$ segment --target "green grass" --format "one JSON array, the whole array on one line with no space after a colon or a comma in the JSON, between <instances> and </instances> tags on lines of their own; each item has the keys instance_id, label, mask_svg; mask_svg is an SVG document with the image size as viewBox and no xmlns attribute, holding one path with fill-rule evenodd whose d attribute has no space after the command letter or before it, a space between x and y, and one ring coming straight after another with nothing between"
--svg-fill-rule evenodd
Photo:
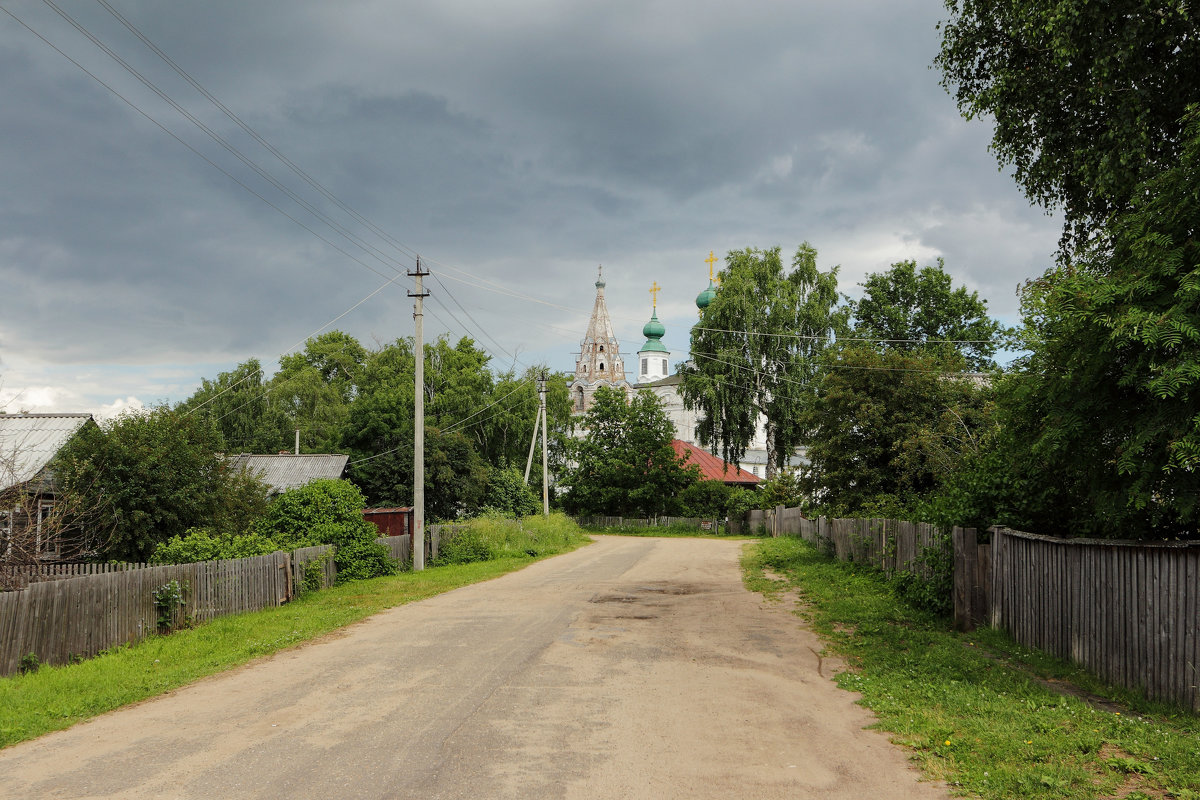
<instances>
[{"instance_id":1,"label":"green grass","mask_svg":"<svg viewBox=\"0 0 1200 800\"><path fill-rule=\"evenodd\" d=\"M0 679L0 748L30 739L134 702L143 700L306 641L361 620L377 612L520 569L534 560L523 554L518 557L431 568L424 571L353 582L306 595L282 607L221 618L189 630L151 638L135 645L122 647L81 663L58 667L44 667L33 673ZM578 533L557 552L573 549L587 540Z\"/></svg>"},{"instance_id":2,"label":"green grass","mask_svg":"<svg viewBox=\"0 0 1200 800\"><path fill-rule=\"evenodd\" d=\"M876 712L879 728L891 733L893 741L908 748L928 776L946 781L957 794L987 798L1172 798L1200 800L1200 717L1111 688L1068 663L1020 647L998 630L954 633L947 620L917 610L897 599L879 573L833 561L800 539L768 539L748 548L743 561L747 587L771 597L795 586L806 605L802 612L826 642L827 650L842 656L850 666L836 678L841 687L861 693L861 703ZM1075 696L1066 696L1047 685L1050 680L1069 682L1108 699L1118 711L1103 710ZM764 569L784 579L772 580Z\"/></svg>"}]
</instances>

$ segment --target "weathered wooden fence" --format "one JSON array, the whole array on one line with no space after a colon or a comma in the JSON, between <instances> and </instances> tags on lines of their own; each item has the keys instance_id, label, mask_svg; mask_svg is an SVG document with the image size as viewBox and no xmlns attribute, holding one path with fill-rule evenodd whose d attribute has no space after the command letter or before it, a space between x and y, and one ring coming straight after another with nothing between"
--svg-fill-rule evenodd
<instances>
[{"instance_id":1,"label":"weathered wooden fence","mask_svg":"<svg viewBox=\"0 0 1200 800\"><path fill-rule=\"evenodd\" d=\"M155 603L155 591L175 580L182 590L182 604L170 610L170 626L186 621L202 622L226 615L280 605L295 596L298 577L302 579L304 564L323 557L330 546L301 549L295 555L283 552L251 558L131 569L32 583L22 591L0 593L0 676L18 672L22 659L32 653L40 663L63 664L75 658L92 656L111 647L140 640L158 630L160 610ZM323 558L323 580L333 583L332 558Z\"/></svg>"},{"instance_id":2,"label":"weathered wooden fence","mask_svg":"<svg viewBox=\"0 0 1200 800\"><path fill-rule=\"evenodd\" d=\"M467 528L467 524L432 524L425 526L424 540L426 565L438 557L440 544ZM399 561L402 568L411 568L412 554L412 538L410 533L379 538L375 540L387 547L391 556Z\"/></svg>"},{"instance_id":3,"label":"weathered wooden fence","mask_svg":"<svg viewBox=\"0 0 1200 800\"><path fill-rule=\"evenodd\" d=\"M1053 538L996 528L991 547L991 624L1006 631L1024 646L1040 649L1080 664L1110 683L1141 691L1151 698L1175 703L1200 712L1200 556L1200 543L1153 543Z\"/></svg>"},{"instance_id":4,"label":"weathered wooden fence","mask_svg":"<svg viewBox=\"0 0 1200 800\"><path fill-rule=\"evenodd\" d=\"M986 624L1006 631L1019 643L1077 663L1107 681L1200 712L1200 542L1158 543L1053 538L1000 528L990 530L991 542L981 542L977 530L954 528L947 538L933 525L881 519L806 519L795 509L780 508L750 512L742 523L752 532L761 530L772 536L799 536L843 560L871 564L889 572L905 570L929 579L933 560L953 557L955 625L963 631Z\"/></svg>"},{"instance_id":5,"label":"weathered wooden fence","mask_svg":"<svg viewBox=\"0 0 1200 800\"><path fill-rule=\"evenodd\" d=\"M926 580L933 576L936 561L940 558L950 559L951 542L935 525L888 519L847 519L819 517L813 520L803 517L799 509L781 508L750 512L748 523L752 531L763 527L769 535L798 537L824 549L839 560L871 565L889 574L899 571L913 573Z\"/></svg>"},{"instance_id":6,"label":"weathered wooden fence","mask_svg":"<svg viewBox=\"0 0 1200 800\"><path fill-rule=\"evenodd\" d=\"M148 566L143 563L49 563L25 565L0 565L0 591L6 591L22 589L32 583L87 575L104 574L132 569L140 569Z\"/></svg>"}]
</instances>

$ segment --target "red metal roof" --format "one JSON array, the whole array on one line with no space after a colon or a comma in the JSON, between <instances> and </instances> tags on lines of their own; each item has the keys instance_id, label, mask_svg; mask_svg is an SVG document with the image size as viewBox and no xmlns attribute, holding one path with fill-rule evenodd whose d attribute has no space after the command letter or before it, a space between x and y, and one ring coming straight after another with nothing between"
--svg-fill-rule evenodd
<instances>
[{"instance_id":1,"label":"red metal roof","mask_svg":"<svg viewBox=\"0 0 1200 800\"><path fill-rule=\"evenodd\" d=\"M756 484L760 481L758 477L747 471L733 465L695 446L677 439L673 439L672 446L675 452L687 462L695 465L699 468L702 480L713 480L736 485L751 485Z\"/></svg>"}]
</instances>

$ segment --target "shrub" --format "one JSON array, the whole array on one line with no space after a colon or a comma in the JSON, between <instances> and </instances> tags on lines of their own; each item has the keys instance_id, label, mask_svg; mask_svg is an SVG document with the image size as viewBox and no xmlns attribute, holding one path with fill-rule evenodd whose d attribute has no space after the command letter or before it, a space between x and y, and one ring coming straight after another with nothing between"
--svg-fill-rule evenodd
<instances>
[{"instance_id":1,"label":"shrub","mask_svg":"<svg viewBox=\"0 0 1200 800\"><path fill-rule=\"evenodd\" d=\"M336 549L335 560L338 570L337 582L394 574L399 568L383 546L376 543L377 529L362 517L365 500L360 490L346 480L316 480L302 487L286 491L273 501L265 514L252 528L252 532L271 538L285 550L317 544L333 544Z\"/></svg>"},{"instance_id":2,"label":"shrub","mask_svg":"<svg viewBox=\"0 0 1200 800\"><path fill-rule=\"evenodd\" d=\"M437 565L458 564L491 560L494 556L491 548L485 538L485 534L477 527L470 527L440 542L438 558L433 562Z\"/></svg>"},{"instance_id":3,"label":"shrub","mask_svg":"<svg viewBox=\"0 0 1200 800\"><path fill-rule=\"evenodd\" d=\"M396 560L391 557L387 548L372 539L355 539L336 546L334 560L337 567L337 583L349 581L395 574L400 570Z\"/></svg>"},{"instance_id":4,"label":"shrub","mask_svg":"<svg viewBox=\"0 0 1200 800\"><path fill-rule=\"evenodd\" d=\"M538 513L541 507L540 498L524 479L522 472L514 467L492 468L489 474L487 487L484 497L484 506L489 509L519 518Z\"/></svg>"},{"instance_id":5,"label":"shrub","mask_svg":"<svg viewBox=\"0 0 1200 800\"><path fill-rule=\"evenodd\" d=\"M263 555L283 549L294 549L297 545L290 547L282 546L271 538L259 533L250 533L243 535L219 534L208 528L191 528L182 536L175 536L157 545L150 559L152 564L181 564L223 559L235 559Z\"/></svg>"}]
</instances>

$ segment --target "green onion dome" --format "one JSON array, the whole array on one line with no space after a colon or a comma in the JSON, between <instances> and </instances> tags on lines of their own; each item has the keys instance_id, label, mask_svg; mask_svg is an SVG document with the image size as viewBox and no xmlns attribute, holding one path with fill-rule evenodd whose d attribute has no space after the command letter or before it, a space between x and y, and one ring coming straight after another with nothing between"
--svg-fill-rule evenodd
<instances>
[{"instance_id":1,"label":"green onion dome","mask_svg":"<svg viewBox=\"0 0 1200 800\"><path fill-rule=\"evenodd\" d=\"M696 299L696 306L702 311L709 305L716 296L716 286L711 280L708 288L699 294Z\"/></svg>"},{"instance_id":2,"label":"green onion dome","mask_svg":"<svg viewBox=\"0 0 1200 800\"><path fill-rule=\"evenodd\" d=\"M665 334L665 328L657 318L655 311L650 319L643 328L643 335L648 338L659 339Z\"/></svg>"}]
</instances>

